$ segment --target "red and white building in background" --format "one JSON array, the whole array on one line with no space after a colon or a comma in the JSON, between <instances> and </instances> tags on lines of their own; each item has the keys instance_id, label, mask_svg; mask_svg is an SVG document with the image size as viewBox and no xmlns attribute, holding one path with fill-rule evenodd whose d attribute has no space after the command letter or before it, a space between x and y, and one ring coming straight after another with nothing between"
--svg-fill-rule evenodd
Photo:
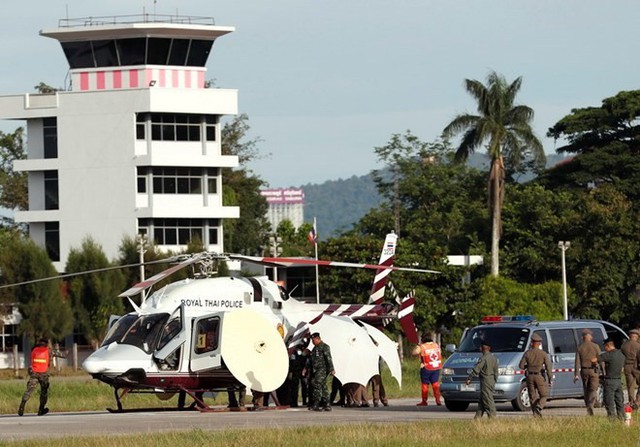
<instances>
[{"instance_id":1,"label":"red and white building in background","mask_svg":"<svg viewBox=\"0 0 640 447\"><path fill-rule=\"evenodd\" d=\"M266 200L268 204L267 218L271 225L274 232L282 220L289 220L293 224L294 228L298 228L304 223L304 190L297 188L276 188L274 189L267 189L261 190L261 194Z\"/></svg>"}]
</instances>

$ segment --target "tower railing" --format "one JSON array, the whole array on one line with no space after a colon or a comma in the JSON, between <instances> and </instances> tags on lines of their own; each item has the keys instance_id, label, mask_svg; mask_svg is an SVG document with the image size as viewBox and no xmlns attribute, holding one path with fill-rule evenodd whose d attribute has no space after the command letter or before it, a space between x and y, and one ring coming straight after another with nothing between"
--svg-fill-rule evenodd
<instances>
[{"instance_id":1,"label":"tower railing","mask_svg":"<svg viewBox=\"0 0 640 447\"><path fill-rule=\"evenodd\" d=\"M161 23L182 24L205 25L215 25L215 21L213 17L196 16L170 15L143 13L145 14L104 16L96 17L72 18L59 19L59 28L84 27L139 23Z\"/></svg>"}]
</instances>

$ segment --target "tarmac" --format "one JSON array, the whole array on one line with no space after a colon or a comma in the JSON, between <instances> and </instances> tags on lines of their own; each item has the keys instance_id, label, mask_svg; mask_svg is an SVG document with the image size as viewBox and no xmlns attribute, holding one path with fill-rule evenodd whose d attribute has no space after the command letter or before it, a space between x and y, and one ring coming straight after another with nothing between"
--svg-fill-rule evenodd
<instances>
[{"instance_id":1,"label":"tarmac","mask_svg":"<svg viewBox=\"0 0 640 447\"><path fill-rule=\"evenodd\" d=\"M417 399L392 399L387 407L351 408L333 407L331 412L309 412L306 407L281 409L271 407L267 410L255 411L223 411L222 406L211 412L185 411L139 411L123 413L95 412L56 412L54 407L48 415L40 417L33 414L0 416L0 441L37 439L45 436L49 438L105 436L183 431L196 429L210 431L237 429L275 428L372 423L391 423L436 420L470 419L474 417L475 403L466 412L450 412L443 406L430 405L426 407L416 407ZM586 416L583 400L559 400L549 402L544 412L544 416ZM498 418L532 417L530 412L520 412L513 410L510 404L498 404ZM597 409L595 414L606 415L605 409Z\"/></svg>"}]
</instances>

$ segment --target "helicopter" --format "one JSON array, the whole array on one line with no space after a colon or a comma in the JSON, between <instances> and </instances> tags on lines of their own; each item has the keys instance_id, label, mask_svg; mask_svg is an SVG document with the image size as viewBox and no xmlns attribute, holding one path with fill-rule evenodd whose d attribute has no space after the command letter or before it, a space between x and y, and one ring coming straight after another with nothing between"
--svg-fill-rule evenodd
<instances>
[{"instance_id":1,"label":"helicopter","mask_svg":"<svg viewBox=\"0 0 640 447\"><path fill-rule=\"evenodd\" d=\"M121 398L129 392L155 393L164 400L179 392L178 408L183 408L186 394L193 398L196 410L210 411L201 398L203 392L246 388L269 394L283 383L288 372L288 361L290 350L307 347L311 330L324 318L323 324L331 324L333 318L346 318L358 335L332 346L332 350L357 349L355 339L370 339L361 336L369 325L378 326L399 316L393 305L383 304L381 296L388 279L387 271L396 270L437 273L429 270L393 266L397 236L391 232L385 240L379 264L363 264L291 258L274 258L208 253L182 256L172 267L132 287L118 296L129 299L134 311L122 316L111 316L107 333L100 347L83 362L82 368L93 377L113 387L118 412L124 411ZM252 277L235 276L213 277L217 263L226 260L238 260L272 266L289 266L295 264L366 268L377 270L369 304L309 304L291 297L282 286L264 276ZM195 277L173 282L157 290L138 306L131 298L155 285L175 272L191 265L197 272ZM412 312L405 309L400 318L402 327L417 338ZM380 352L389 365L398 352ZM371 329L369 337L380 336Z\"/></svg>"}]
</instances>

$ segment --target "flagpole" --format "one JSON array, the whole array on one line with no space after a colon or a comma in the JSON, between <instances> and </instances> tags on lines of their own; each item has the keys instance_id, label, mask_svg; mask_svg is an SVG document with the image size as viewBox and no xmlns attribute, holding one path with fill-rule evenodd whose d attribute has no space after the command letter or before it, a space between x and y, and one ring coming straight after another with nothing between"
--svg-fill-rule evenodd
<instances>
[{"instance_id":1,"label":"flagpole","mask_svg":"<svg viewBox=\"0 0 640 447\"><path fill-rule=\"evenodd\" d=\"M319 268L318 264L315 265L316 283L316 301L318 305L319 303ZM315 259L317 262L318 258L318 243L317 238L314 245L315 255ZM316 221L316 217L314 217L314 221L313 226L317 233Z\"/></svg>"}]
</instances>

